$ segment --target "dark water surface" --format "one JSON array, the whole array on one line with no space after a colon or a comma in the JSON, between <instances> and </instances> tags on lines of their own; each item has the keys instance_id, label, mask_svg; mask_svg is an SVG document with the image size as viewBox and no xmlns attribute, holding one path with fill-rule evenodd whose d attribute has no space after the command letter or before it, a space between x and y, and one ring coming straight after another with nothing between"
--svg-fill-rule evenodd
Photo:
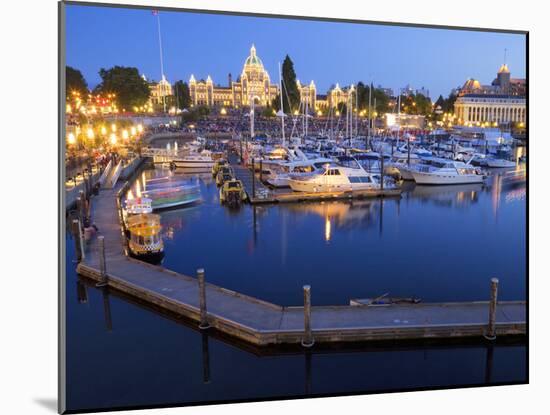
<instances>
[{"instance_id":1,"label":"dark water surface","mask_svg":"<svg viewBox=\"0 0 550 415\"><path fill-rule=\"evenodd\" d=\"M282 305L302 305L302 285L311 284L313 305L348 304L350 299L378 296L388 292L392 296L418 296L425 302L488 300L490 277L499 277L499 300L524 300L526 296L526 185L509 187L498 175L486 185L439 187L408 186L401 199L244 207L233 211L219 205L217 189L209 174L184 176L200 183L204 201L195 207L161 212L166 254L164 266L192 276L198 267L204 267L209 282ZM67 235L68 310L67 327L68 396L71 409L191 403L196 402L343 393L526 381L526 347L524 342L488 344L482 342L469 344L361 345L333 350L249 350L228 340L199 332L181 321L160 314L119 295L77 282L72 239ZM165 175L168 171L155 171L145 175Z\"/></svg>"}]
</instances>

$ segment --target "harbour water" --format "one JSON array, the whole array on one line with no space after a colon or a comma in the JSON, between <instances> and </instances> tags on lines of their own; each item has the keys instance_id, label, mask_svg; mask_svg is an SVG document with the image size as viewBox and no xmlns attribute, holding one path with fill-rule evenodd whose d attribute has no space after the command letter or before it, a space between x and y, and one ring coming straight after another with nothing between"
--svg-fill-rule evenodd
<instances>
[{"instance_id":1,"label":"harbour water","mask_svg":"<svg viewBox=\"0 0 550 415\"><path fill-rule=\"evenodd\" d=\"M200 183L203 202L193 207L161 212L166 255L163 266L191 276L202 266L209 282L282 305L302 305L302 285L311 284L313 305L348 304L351 298L375 297L387 293L396 297L419 297L425 302L488 300L490 277L499 277L499 300L526 300L526 185L507 186L498 173L485 185L438 187L407 185L401 199L267 205L230 210L219 205L218 190L210 174L184 176ZM193 403L212 400L239 400L418 388L526 382L526 346L524 342L450 344L360 345L328 350L250 350L214 334L204 334L184 322L171 318L120 296L77 282L72 241L68 234L67 245L67 334L68 383L71 409L92 409L101 401L104 407ZM146 171L143 176L166 175L168 171Z\"/></svg>"}]
</instances>

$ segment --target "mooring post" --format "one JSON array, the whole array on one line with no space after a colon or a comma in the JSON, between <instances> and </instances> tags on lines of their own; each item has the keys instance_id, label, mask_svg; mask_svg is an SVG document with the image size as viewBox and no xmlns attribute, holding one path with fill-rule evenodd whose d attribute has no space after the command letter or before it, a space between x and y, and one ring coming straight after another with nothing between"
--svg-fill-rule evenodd
<instances>
[{"instance_id":1,"label":"mooring post","mask_svg":"<svg viewBox=\"0 0 550 415\"><path fill-rule=\"evenodd\" d=\"M204 269L200 267L197 271L197 276L199 287L199 296L200 316L200 320L199 329L206 329L210 327L207 316L206 296L205 285Z\"/></svg>"},{"instance_id":2,"label":"mooring post","mask_svg":"<svg viewBox=\"0 0 550 415\"><path fill-rule=\"evenodd\" d=\"M252 163L252 198L255 198L255 160L253 157L251 161Z\"/></svg>"},{"instance_id":3,"label":"mooring post","mask_svg":"<svg viewBox=\"0 0 550 415\"><path fill-rule=\"evenodd\" d=\"M383 190L384 188L384 157L382 151L380 155L381 156L380 167L381 174L380 179L380 189Z\"/></svg>"},{"instance_id":4,"label":"mooring post","mask_svg":"<svg viewBox=\"0 0 550 415\"><path fill-rule=\"evenodd\" d=\"M260 168L259 179L261 183L263 178L262 176L263 166L263 162L262 160L264 159L260 159Z\"/></svg>"},{"instance_id":5,"label":"mooring post","mask_svg":"<svg viewBox=\"0 0 550 415\"><path fill-rule=\"evenodd\" d=\"M105 249L104 236L100 234L97 238L98 243L99 259L100 272L101 280L96 284L96 288L97 287L107 286L107 277L106 266Z\"/></svg>"},{"instance_id":6,"label":"mooring post","mask_svg":"<svg viewBox=\"0 0 550 415\"><path fill-rule=\"evenodd\" d=\"M75 244L75 249L77 261L80 262L83 258L83 248L81 244L80 229L80 223L78 219L74 219L72 222L72 231Z\"/></svg>"},{"instance_id":7,"label":"mooring post","mask_svg":"<svg viewBox=\"0 0 550 415\"><path fill-rule=\"evenodd\" d=\"M499 281L498 278L491 278L491 296L489 306L489 317L487 334L484 337L489 340L496 340L496 311L497 303L498 285Z\"/></svg>"},{"instance_id":8,"label":"mooring post","mask_svg":"<svg viewBox=\"0 0 550 415\"><path fill-rule=\"evenodd\" d=\"M311 324L311 288L308 284L303 286L304 300L304 337L301 343L303 347L310 347L314 345L314 340L312 335Z\"/></svg>"}]
</instances>

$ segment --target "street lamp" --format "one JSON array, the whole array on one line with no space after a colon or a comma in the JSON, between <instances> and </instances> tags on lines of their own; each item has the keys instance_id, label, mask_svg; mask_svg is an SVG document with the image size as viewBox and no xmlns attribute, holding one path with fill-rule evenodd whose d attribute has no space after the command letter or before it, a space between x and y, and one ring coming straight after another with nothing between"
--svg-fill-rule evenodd
<instances>
[{"instance_id":1,"label":"street lamp","mask_svg":"<svg viewBox=\"0 0 550 415\"><path fill-rule=\"evenodd\" d=\"M128 131L127 130L123 130L122 134L122 138L125 140L127 140L129 136L128 133Z\"/></svg>"},{"instance_id":2,"label":"street lamp","mask_svg":"<svg viewBox=\"0 0 550 415\"><path fill-rule=\"evenodd\" d=\"M143 132L143 128L142 124L138 124L137 126L137 130L140 134L141 133Z\"/></svg>"},{"instance_id":3,"label":"street lamp","mask_svg":"<svg viewBox=\"0 0 550 415\"><path fill-rule=\"evenodd\" d=\"M117 137L115 133L111 133L110 138L110 142L113 146L114 145L117 143Z\"/></svg>"},{"instance_id":4,"label":"street lamp","mask_svg":"<svg viewBox=\"0 0 550 415\"><path fill-rule=\"evenodd\" d=\"M67 137L68 144L72 145L76 143L76 138L74 134L75 133L70 132Z\"/></svg>"},{"instance_id":5,"label":"street lamp","mask_svg":"<svg viewBox=\"0 0 550 415\"><path fill-rule=\"evenodd\" d=\"M91 140L93 139L95 135L94 132L92 128L88 128L87 131L87 138Z\"/></svg>"}]
</instances>

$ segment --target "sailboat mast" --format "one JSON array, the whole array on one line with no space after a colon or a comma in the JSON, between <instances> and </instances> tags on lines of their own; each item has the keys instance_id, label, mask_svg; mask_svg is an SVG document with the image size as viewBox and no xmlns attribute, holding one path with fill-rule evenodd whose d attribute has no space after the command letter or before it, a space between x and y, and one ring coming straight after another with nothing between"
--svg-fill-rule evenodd
<instances>
[{"instance_id":1,"label":"sailboat mast","mask_svg":"<svg viewBox=\"0 0 550 415\"><path fill-rule=\"evenodd\" d=\"M285 143L285 129L284 118L283 97L282 78L281 65L279 61L279 78L280 100L281 121L282 135L282 144L284 147Z\"/></svg>"}]
</instances>

